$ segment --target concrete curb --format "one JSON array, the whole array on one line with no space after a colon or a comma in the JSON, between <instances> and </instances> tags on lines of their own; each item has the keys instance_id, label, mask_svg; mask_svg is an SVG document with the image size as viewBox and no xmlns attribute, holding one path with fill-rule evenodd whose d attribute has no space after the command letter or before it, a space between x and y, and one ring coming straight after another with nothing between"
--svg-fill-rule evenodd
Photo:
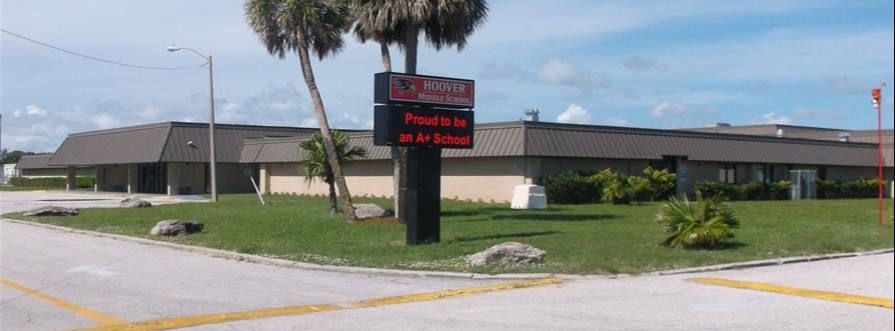
<instances>
[{"instance_id":1,"label":"concrete curb","mask_svg":"<svg viewBox=\"0 0 895 331\"><path fill-rule=\"evenodd\" d=\"M613 279L643 276L658 276L752 268L844 258L893 253L895 249L890 248L861 252L825 254L821 255L792 257L685 268L652 272L635 275L626 274L604 275L586 275L541 273L531 274L487 274L456 272L401 270L343 266L321 265L240 253L223 250L120 235L64 227L28 221L4 218L0 218L0 221L36 226L54 230L149 245L231 260L279 267L308 270L331 272L364 274L378 276L394 276L424 278L458 278L490 280L515 280L536 279L552 277L567 280L606 279Z\"/></svg>"}]
</instances>

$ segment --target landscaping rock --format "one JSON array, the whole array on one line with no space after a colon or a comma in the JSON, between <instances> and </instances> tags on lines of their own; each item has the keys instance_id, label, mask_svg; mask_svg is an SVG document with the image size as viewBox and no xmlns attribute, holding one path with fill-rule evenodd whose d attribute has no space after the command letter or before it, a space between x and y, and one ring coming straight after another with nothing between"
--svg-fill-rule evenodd
<instances>
[{"instance_id":1,"label":"landscaping rock","mask_svg":"<svg viewBox=\"0 0 895 331\"><path fill-rule=\"evenodd\" d=\"M494 246L484 251L471 255L467 258L467 262L470 266L477 267L491 264L511 266L534 263L539 263L543 261L546 255L545 251L533 247L529 245L513 242L506 242Z\"/></svg>"},{"instance_id":2,"label":"landscaping rock","mask_svg":"<svg viewBox=\"0 0 895 331\"><path fill-rule=\"evenodd\" d=\"M178 236L201 232L204 226L202 223L192 221L170 220L165 220L157 223L150 231L150 235L163 236Z\"/></svg>"},{"instance_id":3,"label":"landscaping rock","mask_svg":"<svg viewBox=\"0 0 895 331\"><path fill-rule=\"evenodd\" d=\"M45 206L26 211L22 216L71 216L79 214L79 209L75 208L70 208L55 206Z\"/></svg>"},{"instance_id":4,"label":"landscaping rock","mask_svg":"<svg viewBox=\"0 0 895 331\"><path fill-rule=\"evenodd\" d=\"M382 217L388 216L389 214L386 210L374 204L354 204L355 212L358 219L361 220L369 218Z\"/></svg>"},{"instance_id":5,"label":"landscaping rock","mask_svg":"<svg viewBox=\"0 0 895 331\"><path fill-rule=\"evenodd\" d=\"M138 208L151 207L152 205L150 202L143 200L139 198L128 198L121 201L120 206L122 208Z\"/></svg>"}]
</instances>

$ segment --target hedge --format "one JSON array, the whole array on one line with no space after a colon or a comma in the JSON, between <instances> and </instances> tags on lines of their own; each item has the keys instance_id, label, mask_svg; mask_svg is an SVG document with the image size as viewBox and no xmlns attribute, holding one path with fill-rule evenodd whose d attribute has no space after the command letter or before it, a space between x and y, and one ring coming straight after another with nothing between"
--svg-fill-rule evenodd
<instances>
[{"instance_id":1,"label":"hedge","mask_svg":"<svg viewBox=\"0 0 895 331\"><path fill-rule=\"evenodd\" d=\"M589 178L589 175L571 171L561 173L544 175L541 179L540 184L544 186L547 197L549 203L574 204L596 203L600 201L602 188Z\"/></svg>"},{"instance_id":2,"label":"hedge","mask_svg":"<svg viewBox=\"0 0 895 331\"><path fill-rule=\"evenodd\" d=\"M878 196L878 179L858 179L858 180L839 182L841 181L817 180L817 195L819 199L843 199L870 198Z\"/></svg>"},{"instance_id":3,"label":"hedge","mask_svg":"<svg viewBox=\"0 0 895 331\"><path fill-rule=\"evenodd\" d=\"M14 186L37 187L57 188L66 186L67 179L63 177L42 177L36 178L16 177L12 177L9 181L10 184ZM76 177L76 188L90 188L94 186L95 181L95 177Z\"/></svg>"},{"instance_id":4,"label":"hedge","mask_svg":"<svg viewBox=\"0 0 895 331\"><path fill-rule=\"evenodd\" d=\"M778 182L764 183L733 184L717 182L697 182L695 186L695 191L707 197L719 195L723 196L732 201L741 200L785 200L790 198L791 182L783 180Z\"/></svg>"}]
</instances>

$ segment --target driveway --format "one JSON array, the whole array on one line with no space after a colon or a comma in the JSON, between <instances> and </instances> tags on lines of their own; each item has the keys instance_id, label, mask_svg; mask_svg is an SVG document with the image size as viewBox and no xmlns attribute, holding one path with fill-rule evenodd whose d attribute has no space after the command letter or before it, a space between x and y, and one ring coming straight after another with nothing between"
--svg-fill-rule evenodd
<instances>
[{"instance_id":1,"label":"driveway","mask_svg":"<svg viewBox=\"0 0 895 331\"><path fill-rule=\"evenodd\" d=\"M564 279L526 280L452 278L322 271L254 264L212 257L159 246L0 220L0 330L62 330L82 328L98 330L140 329L239 330L754 330L892 330L895 323L891 306L895 284L893 273L895 259L891 253L748 269L672 275L571 277ZM705 279L757 286L751 289L713 283ZM74 205L108 202L67 200ZM5 213L7 193L2 194ZM30 205L18 199L18 205Z\"/></svg>"},{"instance_id":2,"label":"driveway","mask_svg":"<svg viewBox=\"0 0 895 331\"><path fill-rule=\"evenodd\" d=\"M129 197L137 197L149 201L154 205L187 202L202 202L207 201L199 196L173 196L146 194L138 194L130 195L123 193L102 192L98 193L83 191L70 192L49 190L50 191L24 191L0 192L0 213L17 212L48 205L83 208L93 207L112 208L119 207L120 201Z\"/></svg>"}]
</instances>

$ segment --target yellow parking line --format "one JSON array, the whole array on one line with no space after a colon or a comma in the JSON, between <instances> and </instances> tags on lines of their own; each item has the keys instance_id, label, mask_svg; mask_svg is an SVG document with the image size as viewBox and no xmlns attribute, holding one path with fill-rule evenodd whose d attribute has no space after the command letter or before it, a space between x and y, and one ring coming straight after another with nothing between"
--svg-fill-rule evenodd
<instances>
[{"instance_id":1,"label":"yellow parking line","mask_svg":"<svg viewBox=\"0 0 895 331\"><path fill-rule=\"evenodd\" d=\"M256 319L292 315L301 315L327 311L340 310L345 308L333 305L304 305L300 306L295 306L226 313L189 316L148 321L128 324L108 325L95 328L82 329L80 330L101 331L142 331L165 330L182 328L244 320Z\"/></svg>"},{"instance_id":2,"label":"yellow parking line","mask_svg":"<svg viewBox=\"0 0 895 331\"><path fill-rule=\"evenodd\" d=\"M556 284L560 284L564 281L556 278L546 278L542 279L538 279L507 283L478 287L434 292L420 293L407 295L378 298L365 300L350 304L349 306L355 308L362 308L382 306L406 303L426 301L490 292L501 291L524 288L543 286Z\"/></svg>"},{"instance_id":3,"label":"yellow parking line","mask_svg":"<svg viewBox=\"0 0 895 331\"><path fill-rule=\"evenodd\" d=\"M110 325L95 328L81 329L79 331L109 331L113 330L132 331L145 331L166 330L237 321L283 316L311 314L319 312L366 308L425 301L491 292L559 284L564 281L554 278L545 278L462 289L440 291L371 299L340 305L308 305L263 309L239 312L178 317L126 324Z\"/></svg>"},{"instance_id":4,"label":"yellow parking line","mask_svg":"<svg viewBox=\"0 0 895 331\"><path fill-rule=\"evenodd\" d=\"M780 286L771 284L739 281L717 278L691 278L690 281L702 284L730 287L786 294L832 301L877 306L893 309L893 300L873 297L834 292Z\"/></svg>"},{"instance_id":5,"label":"yellow parking line","mask_svg":"<svg viewBox=\"0 0 895 331\"><path fill-rule=\"evenodd\" d=\"M74 313L83 317L87 318L103 325L110 325L126 323L128 322L84 307L79 306L58 298L53 297L38 291L26 287L3 278L0 278L0 284L13 289L31 297L45 301L51 304Z\"/></svg>"}]
</instances>

